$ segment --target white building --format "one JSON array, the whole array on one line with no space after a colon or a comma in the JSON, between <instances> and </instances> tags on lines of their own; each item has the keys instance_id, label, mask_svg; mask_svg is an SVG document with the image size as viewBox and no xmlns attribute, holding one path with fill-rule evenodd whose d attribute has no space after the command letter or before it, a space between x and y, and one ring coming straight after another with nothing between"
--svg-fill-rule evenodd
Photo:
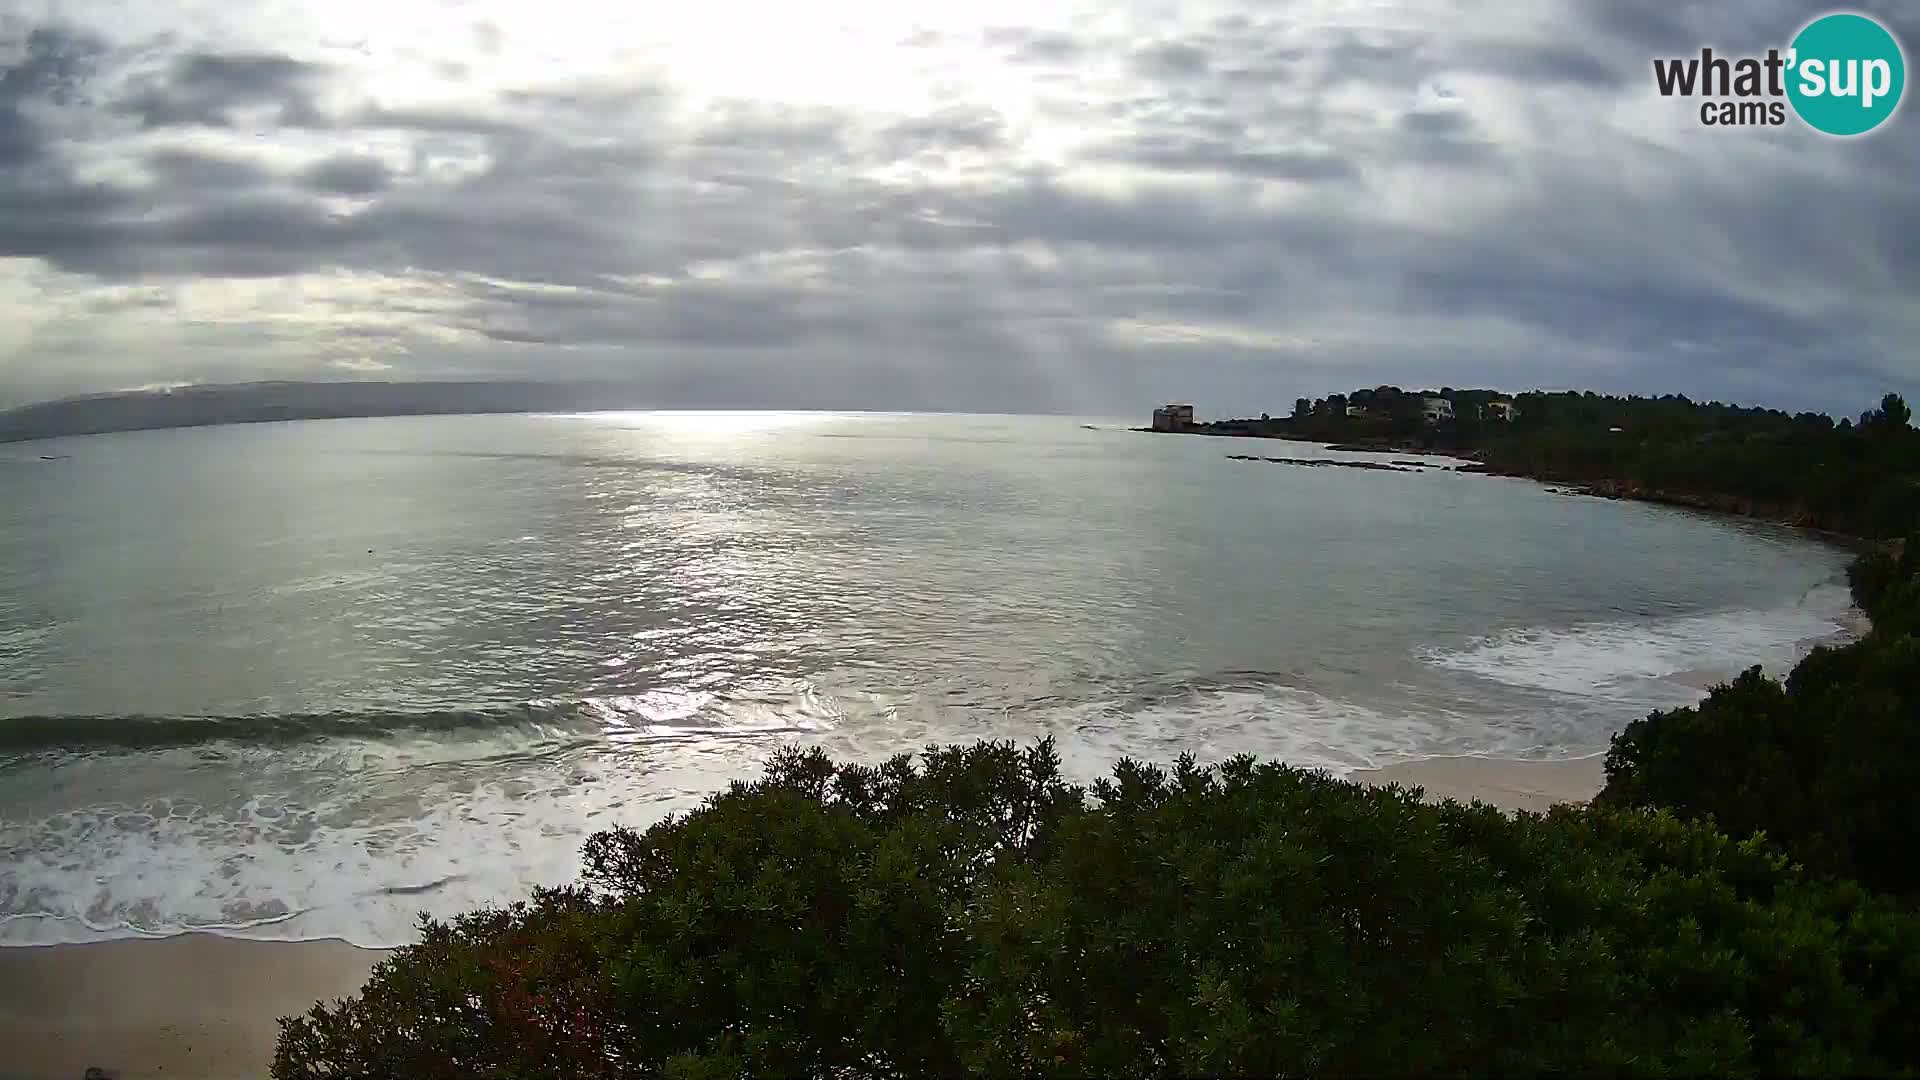
<instances>
[{"instance_id":1,"label":"white building","mask_svg":"<svg viewBox=\"0 0 1920 1080\"><path fill-rule=\"evenodd\" d=\"M1154 410L1152 418L1152 430L1157 431L1180 431L1192 427L1194 423L1194 407L1190 404L1171 403Z\"/></svg>"},{"instance_id":2,"label":"white building","mask_svg":"<svg viewBox=\"0 0 1920 1080\"><path fill-rule=\"evenodd\" d=\"M1492 401L1483 406L1482 415L1485 419L1511 422L1518 417L1519 411L1516 404L1511 401Z\"/></svg>"},{"instance_id":3,"label":"white building","mask_svg":"<svg viewBox=\"0 0 1920 1080\"><path fill-rule=\"evenodd\" d=\"M1348 405L1345 410L1346 416L1352 418L1363 417L1368 415L1368 410L1365 406L1357 405Z\"/></svg>"},{"instance_id":4,"label":"white building","mask_svg":"<svg viewBox=\"0 0 1920 1080\"><path fill-rule=\"evenodd\" d=\"M1455 416L1453 405L1451 401L1444 397L1431 396L1423 398L1422 411L1423 419L1429 423L1436 423L1453 420Z\"/></svg>"}]
</instances>

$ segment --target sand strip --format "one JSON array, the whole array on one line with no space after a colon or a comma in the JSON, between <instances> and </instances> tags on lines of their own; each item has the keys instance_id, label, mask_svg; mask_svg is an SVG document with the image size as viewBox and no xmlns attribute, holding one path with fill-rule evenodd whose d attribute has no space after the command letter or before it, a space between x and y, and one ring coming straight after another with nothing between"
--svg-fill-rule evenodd
<instances>
[{"instance_id":1,"label":"sand strip","mask_svg":"<svg viewBox=\"0 0 1920 1080\"><path fill-rule=\"evenodd\" d=\"M335 999L355 992L383 953L335 941L263 942L196 934L170 938L0 949L0 1078L79 1080L94 1066L121 1080L195 1078L222 1080L265 1076L278 1033L279 1016L305 1013L317 999Z\"/></svg>"},{"instance_id":2,"label":"sand strip","mask_svg":"<svg viewBox=\"0 0 1920 1080\"><path fill-rule=\"evenodd\" d=\"M1558 803L1587 803L1604 787L1603 754L1579 759L1540 761L1469 757L1428 759L1403 763L1372 770L1355 770L1349 778L1360 782L1424 787L1428 800L1454 799L1462 802L1481 801L1504 808L1543 812Z\"/></svg>"}]
</instances>

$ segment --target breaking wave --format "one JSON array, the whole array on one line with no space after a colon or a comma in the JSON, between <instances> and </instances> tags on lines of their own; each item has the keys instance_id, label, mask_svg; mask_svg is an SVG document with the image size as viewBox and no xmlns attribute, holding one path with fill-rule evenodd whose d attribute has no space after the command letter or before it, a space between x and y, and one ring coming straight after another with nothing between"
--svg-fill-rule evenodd
<instances>
[{"instance_id":1,"label":"breaking wave","mask_svg":"<svg viewBox=\"0 0 1920 1080\"><path fill-rule=\"evenodd\" d=\"M1426 650L1422 658L1432 665L1514 686L1571 695L1646 698L1658 703L1691 701L1714 682L1726 680L1755 663L1778 675L1817 643L1847 639L1853 633L1852 606L1845 586L1818 585L1792 603L1766 609L1744 609L1666 619L1593 622L1565 628L1519 627L1479 639L1462 648Z\"/></svg>"}]
</instances>

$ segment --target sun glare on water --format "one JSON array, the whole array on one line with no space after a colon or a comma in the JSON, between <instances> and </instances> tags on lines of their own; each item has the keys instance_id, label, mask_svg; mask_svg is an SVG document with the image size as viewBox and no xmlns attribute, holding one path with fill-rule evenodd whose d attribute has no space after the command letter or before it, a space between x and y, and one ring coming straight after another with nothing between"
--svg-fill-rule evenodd
<instances>
[{"instance_id":1,"label":"sun glare on water","mask_svg":"<svg viewBox=\"0 0 1920 1080\"><path fill-rule=\"evenodd\" d=\"M617 427L655 431L681 436L721 438L786 430L822 424L842 418L842 414L822 412L763 411L660 410L576 414L578 418L603 422Z\"/></svg>"}]
</instances>

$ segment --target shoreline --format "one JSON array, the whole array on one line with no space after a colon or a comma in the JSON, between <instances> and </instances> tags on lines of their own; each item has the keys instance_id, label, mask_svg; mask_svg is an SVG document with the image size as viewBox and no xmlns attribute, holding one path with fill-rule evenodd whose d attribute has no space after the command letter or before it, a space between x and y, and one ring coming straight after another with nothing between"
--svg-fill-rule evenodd
<instances>
[{"instance_id":1,"label":"shoreline","mask_svg":"<svg viewBox=\"0 0 1920 1080\"><path fill-rule=\"evenodd\" d=\"M1129 428L1133 432L1307 443L1335 453L1404 454L1453 459L1468 463L1440 471L1520 479L1547 487L1552 494L1666 506L1715 516L1766 523L1796 529L1837 547L1857 552L1871 548L1875 542L1864 537L1807 523L1799 514L1759 505L1743 499L1647 488L1613 479L1583 480L1558 478L1487 464L1479 452L1453 449L1429 449L1393 444L1374 445L1328 441L1294 435L1197 430L1161 431L1150 428Z\"/></svg>"},{"instance_id":2,"label":"shoreline","mask_svg":"<svg viewBox=\"0 0 1920 1080\"><path fill-rule=\"evenodd\" d=\"M1365 784L1424 788L1426 801L1435 802L1450 799L1464 803L1482 801L1509 812L1519 810L1542 814L1556 805L1584 806L1592 801L1604 785L1604 752L1576 758L1556 759L1510 759L1476 756L1422 758L1373 768L1352 770L1345 779Z\"/></svg>"},{"instance_id":3,"label":"shoreline","mask_svg":"<svg viewBox=\"0 0 1920 1080\"><path fill-rule=\"evenodd\" d=\"M277 1041L280 1016L305 1014L317 1000L333 1000L356 992L388 950L364 949L339 940L280 942L195 933L170 937L0 948L0 1076L12 1080L77 1080L94 1067L119 1080L230 1080L265 1076Z\"/></svg>"}]
</instances>

